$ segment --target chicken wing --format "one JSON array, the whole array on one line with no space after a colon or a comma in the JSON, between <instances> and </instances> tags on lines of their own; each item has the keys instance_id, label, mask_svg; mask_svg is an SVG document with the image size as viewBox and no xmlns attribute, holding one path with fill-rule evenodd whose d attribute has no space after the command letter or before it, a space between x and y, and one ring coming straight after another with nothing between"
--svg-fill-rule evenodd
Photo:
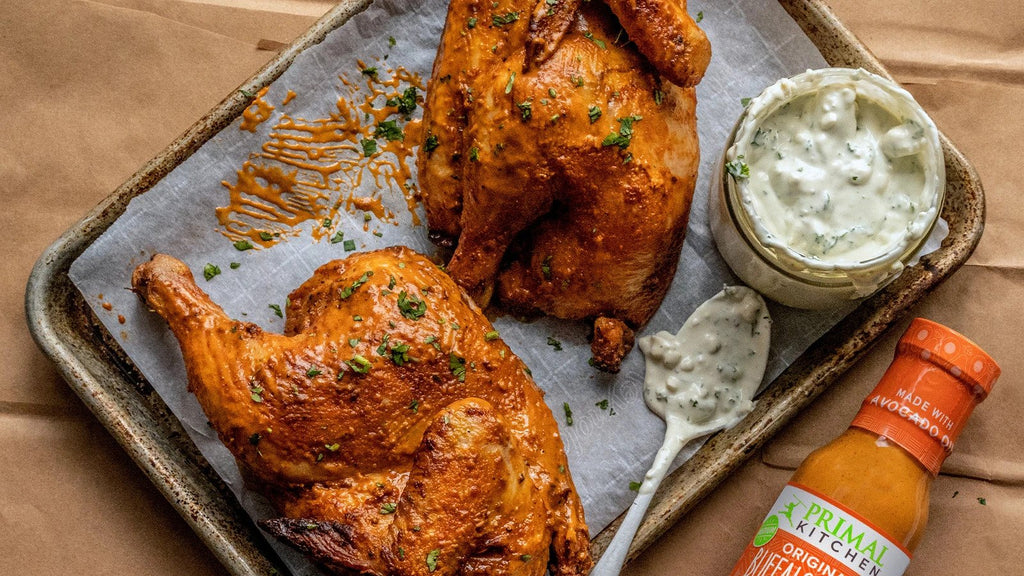
<instances>
[{"instance_id":1,"label":"chicken wing","mask_svg":"<svg viewBox=\"0 0 1024 576\"><path fill-rule=\"evenodd\" d=\"M479 575L490 574L542 575L550 567L554 575L584 575L591 566L588 534L556 424L527 370L463 291L437 266L405 247L360 254L326 264L289 296L285 334L266 333L254 324L231 319L198 288L184 263L161 254L136 269L131 284L147 305L166 320L181 346L190 385L216 432L251 479L284 517L263 523L270 532L290 542L335 573Z\"/></svg>"}]
</instances>

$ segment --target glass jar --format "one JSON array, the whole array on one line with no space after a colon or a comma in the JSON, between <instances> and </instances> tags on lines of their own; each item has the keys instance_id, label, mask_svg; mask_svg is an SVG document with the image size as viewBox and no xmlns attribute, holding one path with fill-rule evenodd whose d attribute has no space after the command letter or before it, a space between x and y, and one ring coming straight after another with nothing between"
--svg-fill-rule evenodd
<instances>
[{"instance_id":1,"label":"glass jar","mask_svg":"<svg viewBox=\"0 0 1024 576\"><path fill-rule=\"evenodd\" d=\"M792 307L817 309L835 306L870 295L896 278L918 254L939 217L945 190L944 160L935 125L908 92L883 78L859 69L817 69L777 82L748 104L728 140L709 194L712 233L724 259L741 280L767 297Z\"/></svg>"}]
</instances>

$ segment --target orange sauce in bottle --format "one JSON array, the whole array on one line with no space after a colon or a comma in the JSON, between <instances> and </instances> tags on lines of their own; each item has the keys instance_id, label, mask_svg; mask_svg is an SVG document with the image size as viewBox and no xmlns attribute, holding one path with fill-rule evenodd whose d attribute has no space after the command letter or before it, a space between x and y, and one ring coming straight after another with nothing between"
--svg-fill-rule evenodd
<instances>
[{"instance_id":1,"label":"orange sauce in bottle","mask_svg":"<svg viewBox=\"0 0 1024 576\"><path fill-rule=\"evenodd\" d=\"M990 357L967 338L939 324L919 318L914 320L899 342L894 361L864 403L848 430L825 446L816 450L800 465L730 575L735 576L899 576L906 569L927 525L930 489L933 481L974 407L987 396L1001 370Z\"/></svg>"}]
</instances>

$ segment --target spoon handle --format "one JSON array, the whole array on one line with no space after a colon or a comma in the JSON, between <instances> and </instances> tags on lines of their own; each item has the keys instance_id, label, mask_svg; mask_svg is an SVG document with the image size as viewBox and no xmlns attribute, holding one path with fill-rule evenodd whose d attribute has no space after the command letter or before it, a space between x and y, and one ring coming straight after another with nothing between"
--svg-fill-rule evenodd
<instances>
[{"instance_id":1,"label":"spoon handle","mask_svg":"<svg viewBox=\"0 0 1024 576\"><path fill-rule=\"evenodd\" d=\"M629 509L618 530L597 564L591 572L589 576L617 576L620 572L628 554L630 546L655 493L673 460L688 440L683 438L669 438L658 451L654 463L646 476L637 496Z\"/></svg>"}]
</instances>

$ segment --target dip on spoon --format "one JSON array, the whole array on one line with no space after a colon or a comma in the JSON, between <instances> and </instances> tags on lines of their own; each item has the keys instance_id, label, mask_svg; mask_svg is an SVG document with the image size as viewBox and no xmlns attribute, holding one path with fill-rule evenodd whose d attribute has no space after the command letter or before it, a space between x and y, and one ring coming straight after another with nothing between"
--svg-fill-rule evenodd
<instances>
[{"instance_id":1,"label":"dip on spoon","mask_svg":"<svg viewBox=\"0 0 1024 576\"><path fill-rule=\"evenodd\" d=\"M735 425L753 409L752 398L763 378L769 349L771 321L764 301L754 290L740 286L728 286L696 309L676 335L663 331L637 340L646 360L644 395L648 407L666 421L666 437L640 487L637 495L616 535L590 576L613 576L619 573L627 555L629 547L654 494L681 448L694 439Z\"/></svg>"}]
</instances>

